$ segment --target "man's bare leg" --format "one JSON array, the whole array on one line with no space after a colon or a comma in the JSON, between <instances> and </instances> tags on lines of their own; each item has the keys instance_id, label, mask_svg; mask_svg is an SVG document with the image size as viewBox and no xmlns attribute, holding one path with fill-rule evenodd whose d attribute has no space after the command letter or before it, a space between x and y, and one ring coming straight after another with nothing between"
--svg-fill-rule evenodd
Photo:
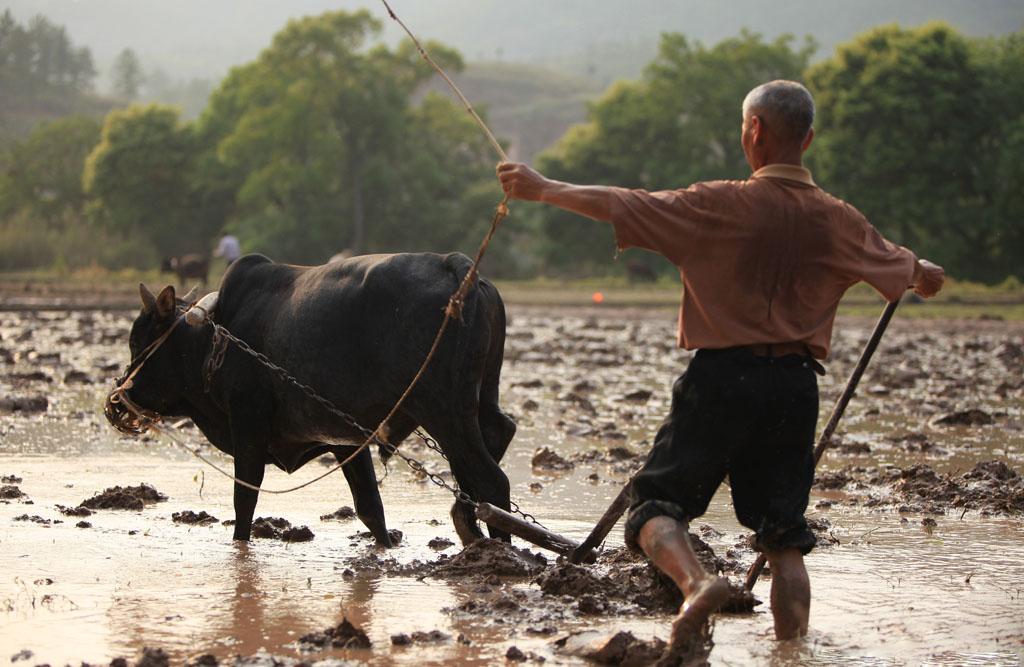
<instances>
[{"instance_id":1,"label":"man's bare leg","mask_svg":"<svg viewBox=\"0 0 1024 667\"><path fill-rule=\"evenodd\" d=\"M688 538L688 525L666 516L657 516L644 523L637 537L637 542L651 561L663 572L673 580L683 593L684 601L679 614L674 622L670 646L675 646L698 637L708 616L729 599L730 593L728 582L722 578L707 572L697 558Z\"/></svg>"},{"instance_id":2,"label":"man's bare leg","mask_svg":"<svg viewBox=\"0 0 1024 667\"><path fill-rule=\"evenodd\" d=\"M803 555L798 549L789 548L780 550L764 552L771 569L772 582L771 591L771 608L773 615L776 638L780 640L790 639L807 634L811 593L809 579L803 560Z\"/></svg>"}]
</instances>

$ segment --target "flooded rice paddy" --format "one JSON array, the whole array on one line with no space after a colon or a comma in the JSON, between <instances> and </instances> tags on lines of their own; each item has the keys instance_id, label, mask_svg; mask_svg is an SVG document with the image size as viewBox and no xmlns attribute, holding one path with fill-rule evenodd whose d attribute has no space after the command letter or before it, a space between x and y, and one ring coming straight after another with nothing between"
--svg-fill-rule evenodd
<instances>
[{"instance_id":1,"label":"flooded rice paddy","mask_svg":"<svg viewBox=\"0 0 1024 667\"><path fill-rule=\"evenodd\" d=\"M598 563L572 571L554 555L514 538L513 549L479 543L463 552L447 514L453 497L396 459L377 466L388 524L403 534L397 548L378 550L360 522L337 510L353 504L340 474L290 494L261 494L256 516L283 519L300 541L258 537L245 546L231 541L231 482L164 436L122 437L106 423L101 402L128 359L126 336L133 311L0 312L0 662L20 665L111 664L364 664L371 665L596 664L579 648L626 631L643 646L666 638L678 599L645 563L623 554L621 525L611 532ZM813 592L809 637L789 643L772 640L768 575L757 582L753 611L715 615L710 665L1019 665L1024 657L1024 407L1024 326L993 321L925 322L896 315L819 469L808 512L820 541L807 560ZM675 348L675 314L670 310L607 308L565 309L511 306L501 401L520 429L502 463L519 506L555 532L581 542L639 464L668 405L669 389L690 355ZM738 583L754 558L723 489L692 531L714 552L713 564ZM822 427L874 324L865 320L840 320L828 375L822 379ZM109 489L144 485L156 490L135 509L77 509ZM264 489L287 489L328 469L315 461L291 476L268 468ZM206 444L195 428L183 423L179 438L228 470L231 461ZM436 472L446 469L438 454L411 440L402 449ZM611 664L645 664L650 659L639 650L591 655Z\"/></svg>"}]
</instances>

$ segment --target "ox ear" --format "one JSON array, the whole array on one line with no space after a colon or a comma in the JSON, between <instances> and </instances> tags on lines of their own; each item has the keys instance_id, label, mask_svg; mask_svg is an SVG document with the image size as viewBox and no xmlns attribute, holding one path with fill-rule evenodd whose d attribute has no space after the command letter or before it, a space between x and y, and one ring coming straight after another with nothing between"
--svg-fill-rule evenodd
<instances>
[{"instance_id":1,"label":"ox ear","mask_svg":"<svg viewBox=\"0 0 1024 667\"><path fill-rule=\"evenodd\" d=\"M198 300L198 286L193 286L191 290L184 296L183 295L182 299L185 303L191 306Z\"/></svg>"},{"instance_id":2,"label":"ox ear","mask_svg":"<svg viewBox=\"0 0 1024 667\"><path fill-rule=\"evenodd\" d=\"M165 318L174 316L176 312L176 306L175 291L173 286L166 286L156 298L156 312L159 318Z\"/></svg>"},{"instance_id":3,"label":"ox ear","mask_svg":"<svg viewBox=\"0 0 1024 667\"><path fill-rule=\"evenodd\" d=\"M150 290L146 287L144 283L140 283L139 288L143 306L143 312L150 314L156 307L156 298Z\"/></svg>"}]
</instances>

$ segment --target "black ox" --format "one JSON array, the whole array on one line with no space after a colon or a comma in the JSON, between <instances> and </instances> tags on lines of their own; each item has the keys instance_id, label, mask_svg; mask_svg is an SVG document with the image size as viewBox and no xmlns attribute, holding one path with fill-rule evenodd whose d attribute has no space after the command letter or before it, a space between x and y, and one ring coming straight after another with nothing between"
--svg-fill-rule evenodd
<instances>
[{"instance_id":1,"label":"black ox","mask_svg":"<svg viewBox=\"0 0 1024 667\"><path fill-rule=\"evenodd\" d=\"M233 263L223 278L212 319L371 431L385 418L420 368L441 325L448 300L472 266L467 256L426 254L366 255L317 267L301 267L275 263L261 255L247 255ZM331 452L340 462L367 439L363 431L335 415L234 343L227 343L220 363L213 372L207 367L214 341L214 327L207 323L194 327L180 321L193 299L177 299L170 285L156 296L140 284L143 307L130 332L131 362L126 377L135 371L125 395L133 404L164 416L191 418L213 445L234 457L234 476L258 488L269 463L291 473L320 455ZM509 481L498 465L516 429L498 405L506 319L503 304L494 285L480 278L464 300L461 320L451 320L426 371L383 431L388 442L398 445L420 425L435 438L448 459L459 488L474 500L509 509ZM357 513L379 544L391 546L369 447L343 468ZM259 492L234 482L235 540L248 540ZM482 536L471 505L456 501L451 511L457 533L464 544ZM131 418L113 392L106 405L108 419L122 430ZM170 335L145 359L147 348L170 329ZM507 533L490 528L490 536L508 539Z\"/></svg>"},{"instance_id":2,"label":"black ox","mask_svg":"<svg viewBox=\"0 0 1024 667\"><path fill-rule=\"evenodd\" d=\"M163 258L161 265L161 272L170 272L176 274L181 285L185 285L190 278L198 279L202 285L206 286L210 265L209 258L199 254L191 253L178 256Z\"/></svg>"}]
</instances>

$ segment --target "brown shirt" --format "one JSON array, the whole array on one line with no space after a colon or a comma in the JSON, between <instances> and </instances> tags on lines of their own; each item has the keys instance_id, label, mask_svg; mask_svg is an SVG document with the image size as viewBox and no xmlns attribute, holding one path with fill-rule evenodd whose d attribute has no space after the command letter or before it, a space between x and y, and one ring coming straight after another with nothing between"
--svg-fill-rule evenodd
<instances>
[{"instance_id":1,"label":"brown shirt","mask_svg":"<svg viewBox=\"0 0 1024 667\"><path fill-rule=\"evenodd\" d=\"M912 282L917 261L914 253L883 238L858 210L816 187L808 170L792 165L772 164L757 170L748 181L717 181L698 183L684 190L652 192L611 187L611 214L619 248L637 247L661 253L679 268L684 286L679 325L679 345L685 349L720 348L757 343L803 342L819 360L828 357L833 323L839 301L847 289L861 280L871 285L890 301L898 299Z\"/></svg>"}]
</instances>

